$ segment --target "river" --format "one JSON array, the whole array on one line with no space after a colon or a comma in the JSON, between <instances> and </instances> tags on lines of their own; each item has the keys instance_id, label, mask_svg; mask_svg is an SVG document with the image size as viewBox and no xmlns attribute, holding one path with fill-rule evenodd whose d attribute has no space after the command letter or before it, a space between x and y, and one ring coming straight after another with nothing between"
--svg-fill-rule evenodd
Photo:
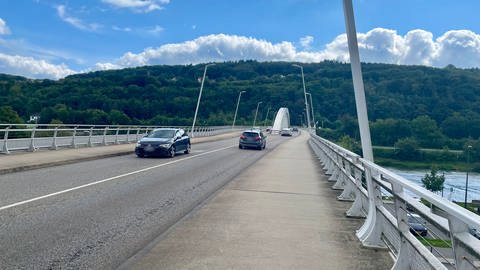
<instances>
[{"instance_id":1,"label":"river","mask_svg":"<svg viewBox=\"0 0 480 270\"><path fill-rule=\"evenodd\" d=\"M440 171L437 173L441 174L444 173L445 177L444 189L443 193L443 197L451 201L458 201L463 202L465 199L466 172L444 172ZM467 201L470 202L473 200L480 200L480 174L476 173L469 173L468 194ZM422 179L425 175L431 171L411 170L401 170L393 168L387 168L391 171L403 177L420 186L422 186L421 177Z\"/></svg>"}]
</instances>

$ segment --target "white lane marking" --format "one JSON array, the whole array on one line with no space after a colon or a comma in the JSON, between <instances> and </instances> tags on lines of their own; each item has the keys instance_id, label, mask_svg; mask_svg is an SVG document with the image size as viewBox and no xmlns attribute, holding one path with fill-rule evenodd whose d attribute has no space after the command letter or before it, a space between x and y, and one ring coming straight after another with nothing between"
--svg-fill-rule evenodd
<instances>
[{"instance_id":1,"label":"white lane marking","mask_svg":"<svg viewBox=\"0 0 480 270\"><path fill-rule=\"evenodd\" d=\"M128 176L147 171L158 168L164 166L191 159L213 153L225 150L235 146L229 146L225 147L206 152L180 159L175 160L165 163L146 168L131 172L112 177L90 183L75 187L56 192L49 194L37 197L23 201L4 206L0 207L0 211L32 202L58 195L77 190L91 186L114 180Z\"/></svg>"}]
</instances>

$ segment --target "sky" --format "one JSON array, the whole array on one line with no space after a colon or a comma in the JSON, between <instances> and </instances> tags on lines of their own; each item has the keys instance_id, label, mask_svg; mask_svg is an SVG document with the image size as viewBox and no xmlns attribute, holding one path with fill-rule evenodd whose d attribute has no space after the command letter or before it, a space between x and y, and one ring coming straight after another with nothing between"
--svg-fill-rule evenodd
<instances>
[{"instance_id":1,"label":"sky","mask_svg":"<svg viewBox=\"0 0 480 270\"><path fill-rule=\"evenodd\" d=\"M82 0L0 0L0 72L9 74L41 79L60 79L71 74L139 66L164 64L169 65L246 60L271 61L292 61L308 63L320 62L324 60L349 61L343 13L342 0ZM480 0L353 0L361 60L365 62L432 66L441 67L451 64L461 68L480 67L480 18L477 13L480 8Z\"/></svg>"}]
</instances>

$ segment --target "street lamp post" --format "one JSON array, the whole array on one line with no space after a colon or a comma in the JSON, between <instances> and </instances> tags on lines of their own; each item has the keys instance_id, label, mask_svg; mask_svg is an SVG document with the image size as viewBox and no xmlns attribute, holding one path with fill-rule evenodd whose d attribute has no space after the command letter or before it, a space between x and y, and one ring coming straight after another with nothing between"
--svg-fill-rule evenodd
<instances>
[{"instance_id":1,"label":"street lamp post","mask_svg":"<svg viewBox=\"0 0 480 270\"><path fill-rule=\"evenodd\" d=\"M257 106L255 115L253 125L254 128L255 126L256 120L258 112L259 106L259 105L264 102L261 101L257 103Z\"/></svg>"},{"instance_id":2,"label":"street lamp post","mask_svg":"<svg viewBox=\"0 0 480 270\"><path fill-rule=\"evenodd\" d=\"M467 210L467 204L468 186L468 182L469 170L470 164L469 166L470 160L470 150L472 147L473 146L469 145L467 147L467 163L466 180L466 186L465 195L464 206Z\"/></svg>"},{"instance_id":3,"label":"street lamp post","mask_svg":"<svg viewBox=\"0 0 480 270\"><path fill-rule=\"evenodd\" d=\"M271 107L268 107L268 108L264 122L264 126L266 126L267 121L269 112L270 112Z\"/></svg>"},{"instance_id":4,"label":"street lamp post","mask_svg":"<svg viewBox=\"0 0 480 270\"><path fill-rule=\"evenodd\" d=\"M232 129L234 129L236 118L239 106L240 99L242 94L246 92L247 91L241 91L239 94L236 107L234 118L232 125Z\"/></svg>"},{"instance_id":5,"label":"street lamp post","mask_svg":"<svg viewBox=\"0 0 480 270\"><path fill-rule=\"evenodd\" d=\"M312 98L312 94L307 92L306 94L309 95L310 99L310 105L312 116L313 128L316 129L316 124L314 114L313 103Z\"/></svg>"},{"instance_id":6,"label":"street lamp post","mask_svg":"<svg viewBox=\"0 0 480 270\"><path fill-rule=\"evenodd\" d=\"M305 106L306 110L307 122L307 126L310 130L310 115L308 107L308 102L307 102L305 82L304 77L303 66L297 65L298 64L293 64L294 67L296 67L300 68L302 77L303 88L304 92Z\"/></svg>"},{"instance_id":7,"label":"street lamp post","mask_svg":"<svg viewBox=\"0 0 480 270\"><path fill-rule=\"evenodd\" d=\"M205 65L205 66L203 75L200 89L199 96L198 96L196 108L192 125L191 133L191 137L194 137L194 129L197 116L198 111L201 98L204 84L205 79L206 75L207 69L209 66L216 65L213 63Z\"/></svg>"}]
</instances>

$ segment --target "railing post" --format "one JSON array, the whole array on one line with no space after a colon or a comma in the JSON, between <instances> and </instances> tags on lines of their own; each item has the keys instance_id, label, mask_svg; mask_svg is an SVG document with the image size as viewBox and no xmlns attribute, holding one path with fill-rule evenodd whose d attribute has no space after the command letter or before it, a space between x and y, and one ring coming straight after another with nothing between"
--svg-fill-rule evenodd
<instances>
[{"instance_id":1,"label":"railing post","mask_svg":"<svg viewBox=\"0 0 480 270\"><path fill-rule=\"evenodd\" d=\"M350 208L346 213L347 218L348 217L357 218L364 218L366 217L365 212L368 208L368 206L364 197L362 190L363 186L362 185L362 175L363 175L361 170L357 168L354 169L355 187L354 191L355 197L355 198L354 202Z\"/></svg>"},{"instance_id":2,"label":"railing post","mask_svg":"<svg viewBox=\"0 0 480 270\"><path fill-rule=\"evenodd\" d=\"M57 143L58 127L57 125L55 128L52 142L51 149L56 150L58 150L58 147L56 141Z\"/></svg>"},{"instance_id":3,"label":"railing post","mask_svg":"<svg viewBox=\"0 0 480 270\"><path fill-rule=\"evenodd\" d=\"M126 143L129 143L130 141L130 137L129 139L130 135L130 127L128 127L127 130L126 139ZM138 138L138 135L140 131L141 127L138 127L137 129L136 138Z\"/></svg>"},{"instance_id":4,"label":"railing post","mask_svg":"<svg viewBox=\"0 0 480 270\"><path fill-rule=\"evenodd\" d=\"M459 270L463 270L478 269L473 266L473 263L476 259L467 252L465 248L455 236L464 233L469 235L469 229L467 225L452 215L448 215L448 222L450 233L450 239L452 243L456 269Z\"/></svg>"},{"instance_id":5,"label":"railing post","mask_svg":"<svg viewBox=\"0 0 480 270\"><path fill-rule=\"evenodd\" d=\"M106 146L107 144L107 142L106 138L108 130L108 126L106 127L105 128L103 134L102 145Z\"/></svg>"},{"instance_id":6,"label":"railing post","mask_svg":"<svg viewBox=\"0 0 480 270\"><path fill-rule=\"evenodd\" d=\"M73 133L71 145L72 148L77 148L76 141L76 135L78 126L76 126L73 131Z\"/></svg>"},{"instance_id":7,"label":"railing post","mask_svg":"<svg viewBox=\"0 0 480 270\"><path fill-rule=\"evenodd\" d=\"M335 153L334 154L335 156L333 160L332 161L332 165L333 167L331 175L328 179L328 181L332 182L336 182L338 180L339 176L339 172L340 170L339 165L340 165L338 160L339 154Z\"/></svg>"},{"instance_id":8,"label":"railing post","mask_svg":"<svg viewBox=\"0 0 480 270\"><path fill-rule=\"evenodd\" d=\"M368 201L368 210L367 217L363 226L357 231L356 235L361 241L364 246L376 248L386 248L386 246L383 242L381 238L382 232L382 224L377 215L377 207L383 207L382 197L381 196L380 187L373 181L373 177L371 168L365 166L365 173L367 185Z\"/></svg>"},{"instance_id":9,"label":"railing post","mask_svg":"<svg viewBox=\"0 0 480 270\"><path fill-rule=\"evenodd\" d=\"M38 126L34 126L31 133L31 138L29 147L29 151L33 152L37 150L36 149L34 142L35 138L36 127Z\"/></svg>"},{"instance_id":10,"label":"railing post","mask_svg":"<svg viewBox=\"0 0 480 270\"><path fill-rule=\"evenodd\" d=\"M352 182L352 166L350 162L347 162L346 165L345 172L343 176L344 180L342 184L343 184L343 191L337 198L338 200L345 201L354 201L355 188L355 184L354 183L355 179L354 177Z\"/></svg>"},{"instance_id":11,"label":"railing post","mask_svg":"<svg viewBox=\"0 0 480 270\"><path fill-rule=\"evenodd\" d=\"M2 151L5 154L10 154L10 152L8 148L8 136L9 134L10 126L9 126L5 128L4 135L4 143Z\"/></svg>"},{"instance_id":12,"label":"railing post","mask_svg":"<svg viewBox=\"0 0 480 270\"><path fill-rule=\"evenodd\" d=\"M87 145L88 147L92 147L93 145L91 140L92 138L93 131L93 127L92 126L89 130L89 136Z\"/></svg>"},{"instance_id":13,"label":"railing post","mask_svg":"<svg viewBox=\"0 0 480 270\"><path fill-rule=\"evenodd\" d=\"M337 190L343 190L345 185L346 185L345 181L346 177L345 176L346 172L346 168L344 164L345 161L344 158L340 155L337 156L340 158L339 162L339 166L338 175L337 179L335 183L332 187L332 189Z\"/></svg>"},{"instance_id":14,"label":"railing post","mask_svg":"<svg viewBox=\"0 0 480 270\"><path fill-rule=\"evenodd\" d=\"M119 131L120 127L117 127L115 137L115 144L118 145L119 143L118 137L119 133Z\"/></svg>"},{"instance_id":15,"label":"railing post","mask_svg":"<svg viewBox=\"0 0 480 270\"><path fill-rule=\"evenodd\" d=\"M138 136L140 133L140 131L141 127L137 127L137 136L135 136L135 141L138 141Z\"/></svg>"},{"instance_id":16,"label":"railing post","mask_svg":"<svg viewBox=\"0 0 480 270\"><path fill-rule=\"evenodd\" d=\"M406 205L405 201L399 198L400 197L404 198L404 192L403 187L396 184L392 184L392 191L394 196L395 216L397 220L397 228L399 232L400 236L400 247L398 251L397 260L391 270L395 270L412 269L411 264L409 258L409 254L408 250L410 246L407 239L405 239L404 235L409 233L408 217Z\"/></svg>"}]
</instances>

